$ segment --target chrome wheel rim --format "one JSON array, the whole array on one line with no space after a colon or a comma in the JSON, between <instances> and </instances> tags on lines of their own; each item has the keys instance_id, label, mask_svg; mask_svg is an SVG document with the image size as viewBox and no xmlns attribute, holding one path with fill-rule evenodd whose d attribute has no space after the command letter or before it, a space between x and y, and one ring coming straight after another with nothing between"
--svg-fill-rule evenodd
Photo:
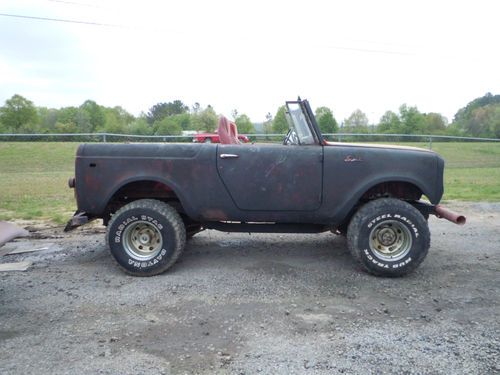
<instances>
[{"instance_id":1,"label":"chrome wheel rim","mask_svg":"<svg viewBox=\"0 0 500 375\"><path fill-rule=\"evenodd\" d=\"M370 249L377 258L387 261L396 261L405 257L409 252L412 246L412 238L411 233L407 226L398 221L390 220L379 223L371 230L369 240Z\"/></svg>"},{"instance_id":2,"label":"chrome wheel rim","mask_svg":"<svg viewBox=\"0 0 500 375\"><path fill-rule=\"evenodd\" d=\"M123 235L124 240L123 243L126 253L133 258L142 261L146 261L152 259L158 255L162 249L163 241L162 234L155 226L148 222L142 221L138 221L127 227Z\"/></svg>"}]
</instances>

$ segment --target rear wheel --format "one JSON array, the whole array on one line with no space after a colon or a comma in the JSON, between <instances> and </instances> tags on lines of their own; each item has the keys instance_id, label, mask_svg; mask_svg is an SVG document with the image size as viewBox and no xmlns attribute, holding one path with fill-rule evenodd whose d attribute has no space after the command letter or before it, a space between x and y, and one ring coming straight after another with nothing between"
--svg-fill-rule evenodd
<instances>
[{"instance_id":1,"label":"rear wheel","mask_svg":"<svg viewBox=\"0 0 500 375\"><path fill-rule=\"evenodd\" d=\"M412 271L419 266L427 254L430 246L430 235L427 222L420 212L408 203L397 199L383 198L368 203L361 207L352 218L347 231L348 246L353 257L370 273L381 276L402 276Z\"/></svg>"},{"instance_id":2,"label":"rear wheel","mask_svg":"<svg viewBox=\"0 0 500 375\"><path fill-rule=\"evenodd\" d=\"M131 203L123 207L114 214L108 225L107 240L111 253L117 262L127 273L137 276L152 276L164 272L174 264L181 254L184 248L186 239L186 233L183 221L175 209L163 202L149 199L143 199Z\"/></svg>"}]
</instances>

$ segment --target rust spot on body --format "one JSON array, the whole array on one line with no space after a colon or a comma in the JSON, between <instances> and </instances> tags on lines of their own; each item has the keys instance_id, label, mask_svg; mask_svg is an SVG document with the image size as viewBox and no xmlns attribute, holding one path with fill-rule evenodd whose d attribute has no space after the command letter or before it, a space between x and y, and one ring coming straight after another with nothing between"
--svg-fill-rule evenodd
<instances>
[{"instance_id":1,"label":"rust spot on body","mask_svg":"<svg viewBox=\"0 0 500 375\"><path fill-rule=\"evenodd\" d=\"M219 209L208 209L203 212L202 216L207 219L217 221L226 221L229 219L228 218L227 214L223 211Z\"/></svg>"}]
</instances>

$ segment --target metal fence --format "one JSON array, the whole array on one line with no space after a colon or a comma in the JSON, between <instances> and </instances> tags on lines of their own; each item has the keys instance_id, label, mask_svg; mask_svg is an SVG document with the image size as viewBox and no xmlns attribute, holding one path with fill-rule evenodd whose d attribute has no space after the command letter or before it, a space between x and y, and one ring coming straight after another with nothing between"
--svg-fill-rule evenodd
<instances>
[{"instance_id":1,"label":"metal fence","mask_svg":"<svg viewBox=\"0 0 500 375\"><path fill-rule=\"evenodd\" d=\"M195 139L193 135L139 135L125 134L103 133L54 133L52 134L0 134L0 142L17 142L21 141L28 142L44 141L65 142L176 142L191 142ZM431 150L433 142L500 142L500 139L494 138L483 138L454 136L432 135L398 134L364 133L328 133L323 135L328 141L345 142L375 142L398 143L426 143ZM272 134L244 134L253 142L278 142L283 140L285 134Z\"/></svg>"}]
</instances>

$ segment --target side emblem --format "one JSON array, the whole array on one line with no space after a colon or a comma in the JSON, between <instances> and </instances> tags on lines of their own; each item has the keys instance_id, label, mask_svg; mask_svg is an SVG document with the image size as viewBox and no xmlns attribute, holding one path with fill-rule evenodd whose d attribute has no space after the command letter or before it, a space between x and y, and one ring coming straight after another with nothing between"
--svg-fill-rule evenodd
<instances>
[{"instance_id":1,"label":"side emblem","mask_svg":"<svg viewBox=\"0 0 500 375\"><path fill-rule=\"evenodd\" d=\"M356 156L350 155L349 155L345 157L344 162L361 162L362 160L361 158Z\"/></svg>"}]
</instances>

